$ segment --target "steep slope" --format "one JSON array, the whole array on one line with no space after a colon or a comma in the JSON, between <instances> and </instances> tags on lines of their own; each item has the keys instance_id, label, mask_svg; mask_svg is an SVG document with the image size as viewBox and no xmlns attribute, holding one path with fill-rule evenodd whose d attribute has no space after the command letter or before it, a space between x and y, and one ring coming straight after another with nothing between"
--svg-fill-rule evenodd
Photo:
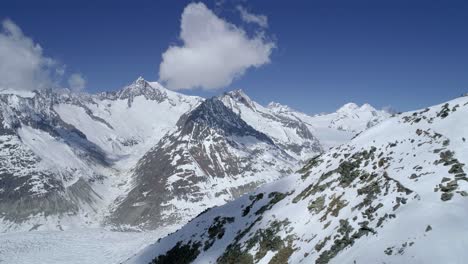
<instances>
[{"instance_id":1,"label":"steep slope","mask_svg":"<svg viewBox=\"0 0 468 264\"><path fill-rule=\"evenodd\" d=\"M238 90L226 93L220 98L226 106L237 114L251 126L269 136L275 143L286 151L290 155L299 161L304 161L321 152L322 148L320 143L304 122L290 114L277 114L269 109L264 107L253 101L241 90Z\"/></svg>"},{"instance_id":2,"label":"steep slope","mask_svg":"<svg viewBox=\"0 0 468 264\"><path fill-rule=\"evenodd\" d=\"M203 100L199 97L182 95L166 89L155 82L148 82L140 77L134 83L115 92L108 92L97 95L78 95L71 94L63 95L58 104L54 105L54 109L64 121L75 126L86 135L89 139L104 150L118 162L127 161L124 157L128 156L132 159L124 165L131 167L140 157L160 140L169 130L173 128L181 116L193 109Z\"/></svg>"},{"instance_id":3,"label":"steep slope","mask_svg":"<svg viewBox=\"0 0 468 264\"><path fill-rule=\"evenodd\" d=\"M132 84L118 91L96 95L82 94L74 94L66 91L48 90L25 93L2 91L0 97L0 231L25 230L60 230L75 227L98 227L107 213L108 207L118 196L127 191L127 184L130 179L128 170L172 128L183 114L191 110L203 100L201 98L181 95L165 89L157 83L149 83L140 77Z\"/></svg>"},{"instance_id":4,"label":"steep slope","mask_svg":"<svg viewBox=\"0 0 468 264\"><path fill-rule=\"evenodd\" d=\"M377 110L367 103L359 107L359 106L353 103L346 104L333 113L323 114L311 116L295 110L281 104L272 102L268 105L268 109L277 115L296 119L301 121L308 127L312 134L316 136L324 149L328 149L331 147L346 143L357 134L389 118L392 115L382 110Z\"/></svg>"},{"instance_id":5,"label":"steep slope","mask_svg":"<svg viewBox=\"0 0 468 264\"><path fill-rule=\"evenodd\" d=\"M214 208L202 214L178 231L152 245L127 262L130 263L354 263L464 263L467 257L468 235L467 209L468 203L468 180L465 165L468 161L468 118L468 97L462 97L443 104L413 112L404 113L388 120L362 133L349 143L335 148L313 159L297 173L273 183L263 186L253 193L220 207Z\"/></svg>"},{"instance_id":6,"label":"steep slope","mask_svg":"<svg viewBox=\"0 0 468 264\"><path fill-rule=\"evenodd\" d=\"M229 109L216 97L206 100L194 110L180 118L175 130L168 134L137 163L133 173L132 190L119 201L109 221L122 228L128 227L150 229L184 223L208 207L222 204L256 188L260 184L273 181L290 172L296 161L275 145L268 136L254 129Z\"/></svg>"},{"instance_id":7,"label":"steep slope","mask_svg":"<svg viewBox=\"0 0 468 264\"><path fill-rule=\"evenodd\" d=\"M36 229L45 223L45 218L49 218L48 224L53 228L60 229L65 225L70 225L74 223L61 223L57 216L74 216L82 222L91 221L95 217L87 214L95 213L102 205L101 196L94 190L92 186L102 185L106 175L110 174L109 161L103 151L96 145L88 140L84 134L73 126L63 121L53 108L54 96L49 90L34 94L31 98L10 94L0 94L0 230L18 229Z\"/></svg>"}]
</instances>

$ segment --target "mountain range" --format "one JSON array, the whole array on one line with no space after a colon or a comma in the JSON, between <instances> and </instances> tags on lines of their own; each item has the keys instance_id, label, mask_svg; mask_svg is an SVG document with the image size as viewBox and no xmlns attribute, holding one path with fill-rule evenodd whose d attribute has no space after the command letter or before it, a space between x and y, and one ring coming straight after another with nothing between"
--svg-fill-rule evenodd
<instances>
[{"instance_id":1,"label":"mountain range","mask_svg":"<svg viewBox=\"0 0 468 264\"><path fill-rule=\"evenodd\" d=\"M391 114L375 109L369 105L358 106L350 103L329 114L309 115L277 103L264 106L254 101L241 90L230 91L211 98L184 95L167 89L156 82L148 82L141 77L119 90L95 94L79 93L56 89L33 91L0 90L0 233L0 262L15 263L32 263L44 261L59 263L110 263L121 262L153 241L180 228L192 219L209 209L243 197L247 193L256 192L257 188L283 179L329 149L345 143L363 131L389 118Z\"/></svg>"},{"instance_id":2,"label":"mountain range","mask_svg":"<svg viewBox=\"0 0 468 264\"><path fill-rule=\"evenodd\" d=\"M0 231L63 230L81 227L96 227L107 226L117 230L143 230L184 223L207 208L221 204L254 190L259 185L273 181L291 173L310 158L330 147L345 142L358 133L389 117L388 113L376 110L368 105L347 104L333 114L310 116L274 102L265 107L253 101L241 89L208 99L180 94L166 89L156 82L149 82L140 77L133 83L117 91L97 94L73 93L66 90L45 90L30 92L0 92Z\"/></svg>"}]
</instances>

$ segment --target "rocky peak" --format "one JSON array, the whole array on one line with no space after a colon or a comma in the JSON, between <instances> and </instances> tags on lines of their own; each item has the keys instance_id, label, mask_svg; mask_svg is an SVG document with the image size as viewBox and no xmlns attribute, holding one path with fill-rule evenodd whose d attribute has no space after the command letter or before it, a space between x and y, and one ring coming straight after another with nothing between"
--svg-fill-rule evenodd
<instances>
[{"instance_id":1,"label":"rocky peak","mask_svg":"<svg viewBox=\"0 0 468 264\"><path fill-rule=\"evenodd\" d=\"M106 92L99 95L100 99L106 99L115 100L119 99L128 101L128 106L131 107L134 99L139 96L144 96L146 99L161 102L167 99L167 92L162 86L157 83L153 83L151 84L144 79L144 78L140 76L131 84L125 87L118 91L114 92Z\"/></svg>"},{"instance_id":2,"label":"rocky peak","mask_svg":"<svg viewBox=\"0 0 468 264\"><path fill-rule=\"evenodd\" d=\"M141 76L139 76L134 82L134 84L143 86L147 84L146 80Z\"/></svg>"},{"instance_id":3,"label":"rocky peak","mask_svg":"<svg viewBox=\"0 0 468 264\"><path fill-rule=\"evenodd\" d=\"M264 134L256 130L249 125L230 109L224 105L222 101L217 97L213 97L206 100L191 112L188 115L184 120L184 127L189 129L191 131L196 127L208 127L219 131L228 136L234 135L235 136L252 136L260 140L273 144L272 140Z\"/></svg>"},{"instance_id":4,"label":"rocky peak","mask_svg":"<svg viewBox=\"0 0 468 264\"><path fill-rule=\"evenodd\" d=\"M250 98L242 89L237 89L239 90L235 90L228 92L224 93L223 97L222 95L222 100L225 101L227 100L225 99L230 99L243 104L250 108L255 109L255 105L253 101Z\"/></svg>"}]
</instances>

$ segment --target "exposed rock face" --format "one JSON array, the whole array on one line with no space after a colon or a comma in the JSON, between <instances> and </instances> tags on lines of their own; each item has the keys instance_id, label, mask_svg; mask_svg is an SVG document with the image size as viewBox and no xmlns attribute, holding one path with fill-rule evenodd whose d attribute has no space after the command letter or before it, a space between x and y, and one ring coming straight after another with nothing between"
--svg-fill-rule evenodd
<instances>
[{"instance_id":1,"label":"exposed rock face","mask_svg":"<svg viewBox=\"0 0 468 264\"><path fill-rule=\"evenodd\" d=\"M40 229L47 230L100 225L109 205L116 199L116 195L125 193L126 184L130 179L128 171L169 129L174 127L181 115L191 110L200 103L201 98L185 96L166 90L155 83L151 84L140 78L132 84L117 92L97 95L75 94L64 91L50 90L36 91L26 95L0 93L0 231ZM157 120L148 119L147 111L152 111ZM171 114L160 113L165 111Z\"/></svg>"},{"instance_id":2,"label":"exposed rock face","mask_svg":"<svg viewBox=\"0 0 468 264\"><path fill-rule=\"evenodd\" d=\"M262 183L269 182L280 177L286 173L290 173L295 161L273 143L269 137L248 125L215 97L207 100L191 112L181 117L179 121L177 130L167 135L150 151L139 161L134 171L134 187L119 205L109 221L119 224L125 224L147 228L153 228L164 225L179 224L198 214L210 205L218 205L235 198L246 192L251 191Z\"/></svg>"},{"instance_id":3,"label":"exposed rock face","mask_svg":"<svg viewBox=\"0 0 468 264\"><path fill-rule=\"evenodd\" d=\"M152 85L145 80L140 76L134 83L122 89L115 92L107 92L100 94L99 99L104 100L102 99L119 100L127 100L128 107L131 107L133 102L134 98L142 95L145 99L155 101L160 103L168 99L167 92L163 89L157 85Z\"/></svg>"},{"instance_id":4,"label":"exposed rock face","mask_svg":"<svg viewBox=\"0 0 468 264\"><path fill-rule=\"evenodd\" d=\"M40 215L44 216L59 215L77 215L83 205L93 207L100 201L99 196L91 188L92 182L102 182L104 176L86 167L104 168L110 165L103 151L93 143L87 140L86 136L73 126L64 122L55 111L52 106L57 97L49 91L45 91L30 98L24 98L13 95L0 94L0 210L2 220L8 223L20 224L29 220L31 216ZM63 159L55 162L72 161L80 161L80 164L62 164L56 167L53 163L53 158L60 158L61 154L52 152L68 151Z\"/></svg>"},{"instance_id":5,"label":"exposed rock face","mask_svg":"<svg viewBox=\"0 0 468 264\"><path fill-rule=\"evenodd\" d=\"M468 98L462 97L446 103L421 110L398 115L360 134L348 143L332 149L312 159L298 172L270 184L263 185L257 190L234 201L201 214L181 229L142 251L127 263L163 263L168 256L190 256L190 263L408 263L418 262L423 263L458 262L468 256L465 249L468 245L465 238L468 234L467 212L462 209L468 206L468 179L466 174L468 159L468 143L465 137L468 126ZM439 241L452 241L449 247L441 247Z\"/></svg>"}]
</instances>

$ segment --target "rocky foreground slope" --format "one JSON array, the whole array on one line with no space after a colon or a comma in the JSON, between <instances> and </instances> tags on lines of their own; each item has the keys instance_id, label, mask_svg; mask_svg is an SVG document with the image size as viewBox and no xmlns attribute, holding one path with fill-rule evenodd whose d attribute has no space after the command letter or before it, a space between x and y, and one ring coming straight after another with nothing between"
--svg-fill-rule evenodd
<instances>
[{"instance_id":1,"label":"rocky foreground slope","mask_svg":"<svg viewBox=\"0 0 468 264\"><path fill-rule=\"evenodd\" d=\"M400 114L362 133L350 142L315 157L297 173L270 184L265 185L253 192L223 206L210 209L197 217L178 231L160 240L135 256L128 263L351 263L464 263L468 255L466 249L468 245L468 178L466 174L468 158L468 97L462 97L446 103L417 111Z\"/></svg>"}]
</instances>

